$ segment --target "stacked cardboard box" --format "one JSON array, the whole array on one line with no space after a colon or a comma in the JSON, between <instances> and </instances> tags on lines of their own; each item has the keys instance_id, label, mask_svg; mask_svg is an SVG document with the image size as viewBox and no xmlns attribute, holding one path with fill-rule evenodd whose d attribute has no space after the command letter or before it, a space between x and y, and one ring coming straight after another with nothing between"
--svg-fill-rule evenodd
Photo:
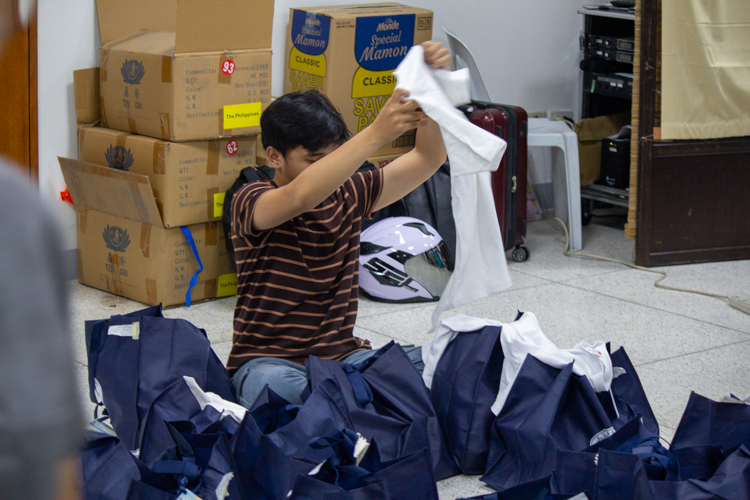
<instances>
[{"instance_id":1,"label":"stacked cardboard box","mask_svg":"<svg viewBox=\"0 0 750 500\"><path fill-rule=\"evenodd\" d=\"M256 144L260 114L270 102L271 30L274 0L225 0L221 12L210 2L197 0L153 0L97 0L101 39L101 69L82 70L75 74L76 107L78 123L79 161L60 158L61 168L77 210L78 276L80 282L142 302L170 306L185 304L191 278L202 268L190 293L193 301L235 294L237 281L226 251L221 221L224 194L238 176L241 169L256 163ZM195 251L188 239L194 239Z\"/></svg>"},{"instance_id":2,"label":"stacked cardboard box","mask_svg":"<svg viewBox=\"0 0 750 500\"><path fill-rule=\"evenodd\" d=\"M290 9L284 91L288 92L315 89L328 96L341 112L350 131L355 134L371 124L395 88L395 78L392 73L412 46L431 39L433 13L427 9L408 7L398 3L380 3L367 5L350 5L338 7L315 7ZM409 151L414 146L414 133L411 132L382 147L376 152L377 156L399 155Z\"/></svg>"}]
</instances>

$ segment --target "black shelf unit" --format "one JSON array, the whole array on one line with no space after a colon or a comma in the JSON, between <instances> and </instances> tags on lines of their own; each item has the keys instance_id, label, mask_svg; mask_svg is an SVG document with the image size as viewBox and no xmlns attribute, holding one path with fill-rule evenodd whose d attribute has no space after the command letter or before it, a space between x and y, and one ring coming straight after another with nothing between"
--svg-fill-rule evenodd
<instances>
[{"instance_id":1,"label":"black shelf unit","mask_svg":"<svg viewBox=\"0 0 750 500\"><path fill-rule=\"evenodd\" d=\"M583 55L581 69L583 73L581 118L591 118L625 111L630 112L632 107L632 83L633 65L632 58L627 55L634 49L635 19L634 13L624 11L588 9L582 8L577 12L584 16L584 28L580 44ZM596 201L607 203L611 205L628 207L629 190L622 190L600 185L582 186L581 198L589 203ZM606 86L613 86L611 91Z\"/></svg>"}]
</instances>

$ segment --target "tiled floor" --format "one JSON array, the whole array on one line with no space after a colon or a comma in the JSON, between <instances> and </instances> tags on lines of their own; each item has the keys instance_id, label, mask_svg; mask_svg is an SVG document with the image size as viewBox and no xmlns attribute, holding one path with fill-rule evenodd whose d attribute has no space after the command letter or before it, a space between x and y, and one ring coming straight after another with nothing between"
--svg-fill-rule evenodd
<instances>
[{"instance_id":1,"label":"tiled floor","mask_svg":"<svg viewBox=\"0 0 750 500\"><path fill-rule=\"evenodd\" d=\"M526 263L508 263L514 282L513 288L446 314L461 313L508 322L513 320L517 310L535 312L547 336L560 347L567 348L581 341L611 340L613 348L624 346L637 370L666 439L671 439L691 390L714 399L733 393L743 398L750 396L750 317L718 299L654 288L653 283L658 276L613 263L563 257L564 235L551 220L529 223L527 244L532 256ZM377 303L361 299L356 334L380 346L393 339L403 343L421 344L431 338L428 330L434 305L398 305ZM142 308L140 304L71 282L72 323L81 399L89 400L83 320L104 318ZM749 292L750 288L750 260L668 267L669 277L665 284L726 295ZM165 316L183 318L206 330L218 356L225 361L230 348L234 299L219 300L165 311ZM591 223L583 229L584 252L632 262L633 242L624 238L622 230ZM439 482L440 497L444 500L490 492L476 477L458 476ZM86 403L87 413L93 407Z\"/></svg>"}]
</instances>

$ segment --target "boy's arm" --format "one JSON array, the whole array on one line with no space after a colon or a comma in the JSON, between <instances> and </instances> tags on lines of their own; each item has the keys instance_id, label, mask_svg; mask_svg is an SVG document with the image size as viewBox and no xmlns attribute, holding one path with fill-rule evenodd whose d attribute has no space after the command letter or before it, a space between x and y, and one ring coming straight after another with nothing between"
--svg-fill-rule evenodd
<instances>
[{"instance_id":1,"label":"boy's arm","mask_svg":"<svg viewBox=\"0 0 750 500\"><path fill-rule=\"evenodd\" d=\"M252 229L258 231L272 228L313 209L351 177L362 164L377 148L419 125L424 116L414 101L401 101L409 93L397 88L376 119L371 125L335 150L303 170L299 175L286 185L268 191L260 196L256 203L252 218Z\"/></svg>"},{"instance_id":2,"label":"boy's arm","mask_svg":"<svg viewBox=\"0 0 750 500\"><path fill-rule=\"evenodd\" d=\"M428 118L427 123L417 129L414 149L383 167L383 185L381 194L375 206L374 211L381 209L404 197L432 176L446 160L446 152L439 126L433 121Z\"/></svg>"}]
</instances>

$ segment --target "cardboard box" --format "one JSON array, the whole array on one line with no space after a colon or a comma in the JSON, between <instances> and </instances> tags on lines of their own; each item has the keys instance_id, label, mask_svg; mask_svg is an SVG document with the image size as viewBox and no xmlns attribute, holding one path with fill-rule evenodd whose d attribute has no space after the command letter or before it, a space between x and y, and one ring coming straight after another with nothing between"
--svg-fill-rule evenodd
<instances>
[{"instance_id":1,"label":"cardboard box","mask_svg":"<svg viewBox=\"0 0 750 500\"><path fill-rule=\"evenodd\" d=\"M261 112L270 103L271 79L271 32L274 0L224 0L218 3L199 0L167 0L96 0L101 38L101 120L104 127L175 141L210 139L258 133Z\"/></svg>"},{"instance_id":2,"label":"cardboard box","mask_svg":"<svg viewBox=\"0 0 750 500\"><path fill-rule=\"evenodd\" d=\"M244 167L256 165L256 136L245 136L228 139L174 143L99 127L80 128L79 135L79 160L90 163L148 176L164 227L172 227L220 220L222 215L224 195L238 177Z\"/></svg>"},{"instance_id":3,"label":"cardboard box","mask_svg":"<svg viewBox=\"0 0 750 500\"><path fill-rule=\"evenodd\" d=\"M165 307L185 304L186 294L191 278L200 267L182 228L165 228L156 205L148 176L141 175L59 157L62 172L76 207L78 260L78 279L80 283L151 305L162 303ZM197 285L191 289L192 301L235 295L237 279L232 270L220 221L186 226L194 240L203 270L197 277Z\"/></svg>"},{"instance_id":4,"label":"cardboard box","mask_svg":"<svg viewBox=\"0 0 750 500\"><path fill-rule=\"evenodd\" d=\"M578 138L580 173L580 186L590 185L599 180L601 167L601 150L602 140L617 132L624 126L630 123L630 112L625 112L616 114L584 119L580 120L574 128Z\"/></svg>"},{"instance_id":5,"label":"cardboard box","mask_svg":"<svg viewBox=\"0 0 750 500\"><path fill-rule=\"evenodd\" d=\"M396 155L377 156L371 157L367 160L378 168L381 168L403 155L399 154L394 154Z\"/></svg>"},{"instance_id":6,"label":"cardboard box","mask_svg":"<svg viewBox=\"0 0 750 500\"><path fill-rule=\"evenodd\" d=\"M78 129L78 157L81 161L132 172L149 176L158 208L165 226L170 227L220 220L222 214L224 195L238 177L242 168L254 165L256 161L256 135L244 136L229 139L175 143L95 126L99 115L99 68L74 71L74 84Z\"/></svg>"},{"instance_id":7,"label":"cardboard box","mask_svg":"<svg viewBox=\"0 0 750 500\"><path fill-rule=\"evenodd\" d=\"M355 134L368 126L373 121L395 88L395 77L391 74L412 46L431 39L433 14L430 10L405 6L398 3L382 3L378 4L290 9L284 88L285 93L315 89L328 96L342 114L350 131ZM378 149L377 155L405 153L415 145L413 131Z\"/></svg>"}]
</instances>

